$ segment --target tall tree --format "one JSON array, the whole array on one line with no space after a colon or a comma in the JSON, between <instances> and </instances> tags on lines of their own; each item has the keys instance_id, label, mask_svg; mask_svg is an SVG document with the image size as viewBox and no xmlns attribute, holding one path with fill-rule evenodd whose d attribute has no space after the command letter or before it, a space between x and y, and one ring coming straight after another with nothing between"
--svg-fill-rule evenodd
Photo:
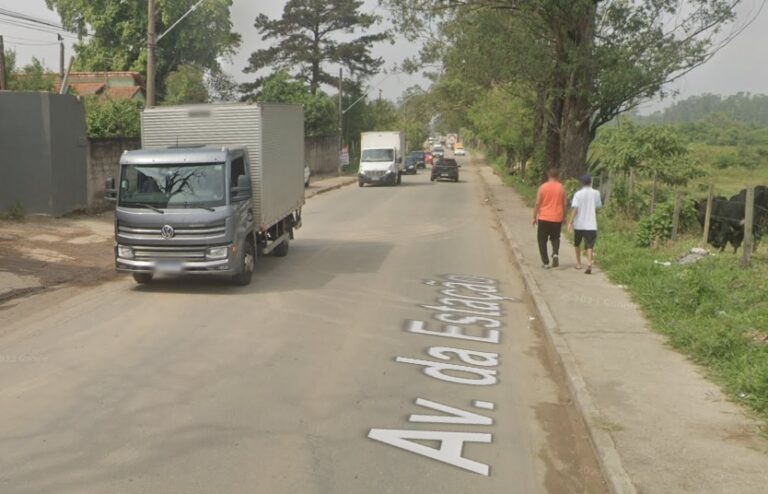
<instances>
[{"instance_id":1,"label":"tall tree","mask_svg":"<svg viewBox=\"0 0 768 494\"><path fill-rule=\"evenodd\" d=\"M46 0L47 6L59 13L64 27L78 33L80 40L74 47L77 57L74 67L78 70L119 71L131 70L146 73L147 0ZM240 42L240 35L232 31L230 12L233 0L206 0L189 16L158 43L156 68L159 94L164 94L164 82L168 74L184 64L193 64L213 72L219 72L221 58L233 55ZM195 2L191 0L165 0L157 2L157 33L162 33L188 10Z\"/></svg>"},{"instance_id":2,"label":"tall tree","mask_svg":"<svg viewBox=\"0 0 768 494\"><path fill-rule=\"evenodd\" d=\"M561 165L568 176L576 176L586 168L588 150L598 128L618 115L638 105L642 100L660 94L665 84L708 60L715 51L739 32L723 36L719 31L723 24L733 20L735 9L742 0L575 0L386 0L400 21L399 25L415 36L427 22L438 20L446 25L464 22L466 16L478 11L507 12L516 19L516 25L523 27L535 42L515 46L520 51L549 47L554 63L546 85L547 117L546 165ZM478 52L466 52L467 57ZM479 52L483 46L475 46Z\"/></svg>"},{"instance_id":3,"label":"tall tree","mask_svg":"<svg viewBox=\"0 0 768 494\"><path fill-rule=\"evenodd\" d=\"M335 100L321 91L311 95L308 87L301 81L293 80L286 71L278 71L266 79L261 90L255 99L261 102L301 104L304 108L305 126L305 134L311 136L336 134L337 122L337 106Z\"/></svg>"},{"instance_id":4,"label":"tall tree","mask_svg":"<svg viewBox=\"0 0 768 494\"><path fill-rule=\"evenodd\" d=\"M251 54L245 73L255 73L267 67L292 71L293 76L308 84L311 94L316 94L322 84L337 85L338 77L328 73L327 64L340 64L360 79L376 73L383 64L383 59L371 56L371 49L375 43L388 39L387 32L358 35L349 40L345 37L361 31L366 32L379 21L378 16L359 12L363 2L358 0L288 0L280 19L271 19L262 13L255 19L255 26L263 40L273 42L270 47L258 50ZM253 92L264 81L260 79L246 87Z\"/></svg>"},{"instance_id":5,"label":"tall tree","mask_svg":"<svg viewBox=\"0 0 768 494\"><path fill-rule=\"evenodd\" d=\"M208 102L209 96L208 90L204 78L204 71L199 67L192 65L181 65L167 76L165 83L166 89L166 93L164 103L171 105L202 103Z\"/></svg>"}]
</instances>

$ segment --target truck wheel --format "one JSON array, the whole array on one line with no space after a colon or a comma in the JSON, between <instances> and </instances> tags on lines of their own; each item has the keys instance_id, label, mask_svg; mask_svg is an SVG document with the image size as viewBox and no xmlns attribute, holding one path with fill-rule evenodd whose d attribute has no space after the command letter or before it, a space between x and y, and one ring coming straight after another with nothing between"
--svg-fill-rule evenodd
<instances>
[{"instance_id":1,"label":"truck wheel","mask_svg":"<svg viewBox=\"0 0 768 494\"><path fill-rule=\"evenodd\" d=\"M360 180L358 182L359 187L364 187L364 182Z\"/></svg>"},{"instance_id":2,"label":"truck wheel","mask_svg":"<svg viewBox=\"0 0 768 494\"><path fill-rule=\"evenodd\" d=\"M397 177L396 185L398 185L402 183L402 173L398 172Z\"/></svg>"},{"instance_id":3,"label":"truck wheel","mask_svg":"<svg viewBox=\"0 0 768 494\"><path fill-rule=\"evenodd\" d=\"M272 254L276 257L284 257L288 254L289 248L289 239L286 239L277 246L272 250Z\"/></svg>"},{"instance_id":4,"label":"truck wheel","mask_svg":"<svg viewBox=\"0 0 768 494\"><path fill-rule=\"evenodd\" d=\"M232 277L232 283L238 286L246 286L250 284L254 270L256 258L254 246L251 242L247 241L244 244L240 261L241 265L241 271Z\"/></svg>"},{"instance_id":5,"label":"truck wheel","mask_svg":"<svg viewBox=\"0 0 768 494\"><path fill-rule=\"evenodd\" d=\"M146 284L151 283L153 277L152 273L133 273L133 277L136 283L141 284Z\"/></svg>"}]
</instances>

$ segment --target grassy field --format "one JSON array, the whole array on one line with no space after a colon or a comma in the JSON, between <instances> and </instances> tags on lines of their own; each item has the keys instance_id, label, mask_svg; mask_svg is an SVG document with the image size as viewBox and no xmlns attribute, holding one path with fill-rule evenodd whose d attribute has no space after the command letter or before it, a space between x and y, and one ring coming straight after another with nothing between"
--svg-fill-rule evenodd
<instances>
[{"instance_id":1,"label":"grassy field","mask_svg":"<svg viewBox=\"0 0 768 494\"><path fill-rule=\"evenodd\" d=\"M597 263L615 283L625 285L634 300L640 307L654 330L667 336L671 345L705 368L713 380L721 385L732 399L752 409L768 420L768 246L763 245L753 259L753 267L746 269L739 267L740 256L731 254L729 250L722 254L716 253L694 265L678 265L676 260L701 242L700 232L693 232L688 236L654 249L637 247L635 243L636 222L622 218L615 218L604 212L600 216L601 240L595 256ZM721 169L711 165L709 176L698 181L705 189L710 181L715 181L718 193L732 194L741 189L748 180L768 184L768 171ZM499 160L491 160L494 166L507 184L516 188L531 205L535 199L536 187L506 174ZM701 186L693 184L690 192L699 191ZM669 261L671 265L660 264Z\"/></svg>"},{"instance_id":2,"label":"grassy field","mask_svg":"<svg viewBox=\"0 0 768 494\"><path fill-rule=\"evenodd\" d=\"M710 183L715 184L715 192L729 197L737 193L749 184L756 185L768 185L768 163L761 161L757 161L750 167L734 165L723 168L719 164L724 162L729 163L733 160L739 163L739 151L736 146L718 146L703 144L692 144L690 148L692 156L701 164L705 175L692 181L687 188L688 192L705 194Z\"/></svg>"}]
</instances>

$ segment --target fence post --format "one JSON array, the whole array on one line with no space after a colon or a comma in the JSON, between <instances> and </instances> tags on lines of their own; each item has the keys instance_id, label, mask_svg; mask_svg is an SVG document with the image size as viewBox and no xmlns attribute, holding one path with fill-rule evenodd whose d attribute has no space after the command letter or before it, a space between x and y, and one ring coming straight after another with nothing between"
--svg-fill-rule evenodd
<instances>
[{"instance_id":1,"label":"fence post","mask_svg":"<svg viewBox=\"0 0 768 494\"><path fill-rule=\"evenodd\" d=\"M745 218L744 227L744 233L743 254L741 263L742 267L749 267L751 264L751 259L754 243L753 229L754 219L754 194L755 190L754 186L748 186L746 190Z\"/></svg>"},{"instance_id":2,"label":"fence post","mask_svg":"<svg viewBox=\"0 0 768 494\"><path fill-rule=\"evenodd\" d=\"M671 240L676 241L678 236L680 219L682 204L682 191L677 191L675 195L675 199L673 217L672 231Z\"/></svg>"},{"instance_id":3,"label":"fence post","mask_svg":"<svg viewBox=\"0 0 768 494\"><path fill-rule=\"evenodd\" d=\"M705 247L709 237L709 232L711 224L711 219L713 206L714 192L714 184L710 184L709 186L706 209L704 225L704 229L702 242Z\"/></svg>"}]
</instances>

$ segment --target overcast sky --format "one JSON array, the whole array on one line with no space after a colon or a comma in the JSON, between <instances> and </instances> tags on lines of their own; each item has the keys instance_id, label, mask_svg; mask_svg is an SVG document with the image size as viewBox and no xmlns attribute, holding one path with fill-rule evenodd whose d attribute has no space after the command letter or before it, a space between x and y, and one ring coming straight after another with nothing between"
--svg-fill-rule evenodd
<instances>
[{"instance_id":1,"label":"overcast sky","mask_svg":"<svg viewBox=\"0 0 768 494\"><path fill-rule=\"evenodd\" d=\"M744 33L720 52L709 62L673 84L668 89L680 92L676 99L709 92L727 95L742 91L756 93L768 93L768 11L767 8ZM243 43L237 56L230 62L225 63L225 69L240 81L248 80L249 76L242 73L250 53L264 46L253 26L253 20L260 12L276 18L281 12L285 2L278 0L234 0L233 15L235 30L243 36ZM59 59L56 35L9 25L3 22L8 19L0 15L0 34L4 35L6 48L15 49L20 66L29 62L34 55L40 58L50 67L56 69ZM385 97L395 99L408 87L414 84L427 85L426 81L418 76L394 74L387 77L380 75L373 78L370 85L376 86L383 80L380 86ZM58 16L46 7L44 0L0 0L0 7L47 19L57 24ZM386 43L377 46L373 53L384 58L386 68L390 68L418 51L418 47L404 41L400 41L392 45ZM740 16L739 25L755 15L757 8L764 0L745 0L739 12ZM365 9L375 11L384 17L388 25L387 12L380 8L377 0L365 0ZM668 105L672 99L668 99L662 103L652 103L645 106L646 111ZM373 97L378 94L378 89L372 87L368 93ZM70 38L67 48L67 57L72 53Z\"/></svg>"}]
</instances>

